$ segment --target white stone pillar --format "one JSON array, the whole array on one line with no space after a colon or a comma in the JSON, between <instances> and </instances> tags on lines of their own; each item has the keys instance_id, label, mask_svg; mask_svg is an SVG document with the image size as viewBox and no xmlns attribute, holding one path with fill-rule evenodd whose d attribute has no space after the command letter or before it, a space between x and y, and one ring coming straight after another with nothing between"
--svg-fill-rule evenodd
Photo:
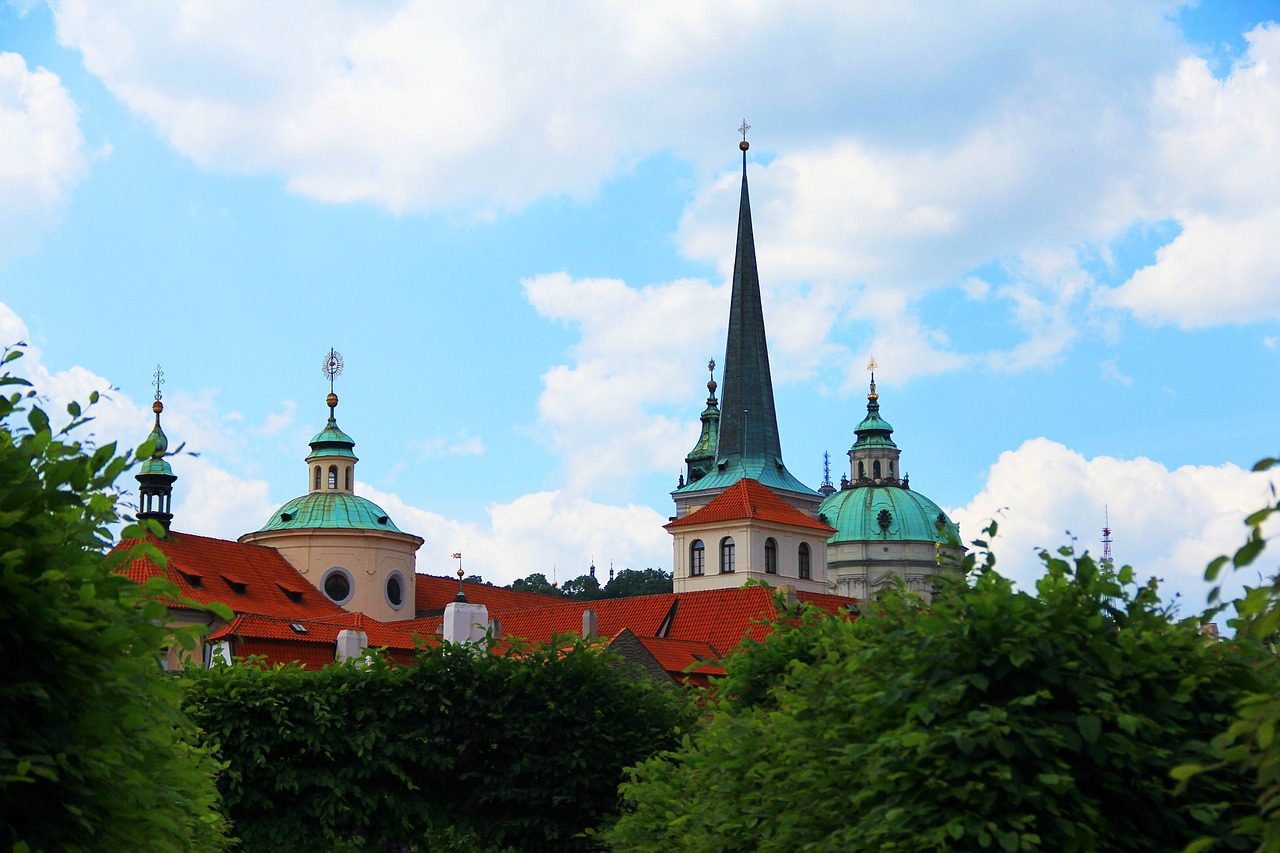
<instances>
[{"instance_id":1,"label":"white stone pillar","mask_svg":"<svg viewBox=\"0 0 1280 853\"><path fill-rule=\"evenodd\" d=\"M442 636L446 641L458 643L478 643L484 640L488 623L488 613L486 605L454 601L445 607Z\"/></svg>"}]
</instances>

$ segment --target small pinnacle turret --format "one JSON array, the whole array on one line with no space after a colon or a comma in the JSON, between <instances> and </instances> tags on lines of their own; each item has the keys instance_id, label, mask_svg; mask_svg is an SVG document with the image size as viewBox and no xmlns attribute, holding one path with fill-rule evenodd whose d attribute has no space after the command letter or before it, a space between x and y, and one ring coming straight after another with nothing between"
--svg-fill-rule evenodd
<instances>
[{"instance_id":1,"label":"small pinnacle turret","mask_svg":"<svg viewBox=\"0 0 1280 853\"><path fill-rule=\"evenodd\" d=\"M705 408L701 415L701 431L697 442L685 459L686 465L686 475L682 478L681 487L685 482L693 483L710 472L715 462L721 416L716 397L717 384L713 376L716 363L713 359L708 362L707 369L712 374L707 384L708 394Z\"/></svg>"},{"instance_id":2,"label":"small pinnacle turret","mask_svg":"<svg viewBox=\"0 0 1280 853\"><path fill-rule=\"evenodd\" d=\"M900 451L892 439L893 427L881 417L875 378L876 362L873 356L866 367L870 373L870 388L867 398L867 415L856 427L857 440L848 453L850 460L850 478L852 485L903 485L898 478Z\"/></svg>"},{"instance_id":3,"label":"small pinnacle turret","mask_svg":"<svg viewBox=\"0 0 1280 853\"><path fill-rule=\"evenodd\" d=\"M172 487L177 478L165 458L168 448L168 440L161 426L161 414L164 410L161 388L164 381L162 368L157 364L154 380L155 393L152 410L155 415L154 426L147 440L152 446L151 456L144 461L135 477L139 484L139 511L137 516L140 521L153 520L160 522L167 537L173 517L171 507Z\"/></svg>"}]
</instances>

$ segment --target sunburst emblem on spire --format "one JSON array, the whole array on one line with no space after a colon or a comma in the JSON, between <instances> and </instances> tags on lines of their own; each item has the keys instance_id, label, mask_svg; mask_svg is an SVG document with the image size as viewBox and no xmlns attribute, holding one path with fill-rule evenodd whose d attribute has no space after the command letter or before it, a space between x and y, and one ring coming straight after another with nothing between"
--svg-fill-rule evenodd
<instances>
[{"instance_id":1,"label":"sunburst emblem on spire","mask_svg":"<svg viewBox=\"0 0 1280 853\"><path fill-rule=\"evenodd\" d=\"M324 375L329 379L332 392L334 385L334 379L343 372L344 364L341 354L337 352L333 347L325 357L322 370Z\"/></svg>"},{"instance_id":2,"label":"sunburst emblem on spire","mask_svg":"<svg viewBox=\"0 0 1280 853\"><path fill-rule=\"evenodd\" d=\"M867 364L867 368L870 373L870 392L868 397L873 400L878 398L876 391L875 370L879 367L873 354Z\"/></svg>"}]
</instances>

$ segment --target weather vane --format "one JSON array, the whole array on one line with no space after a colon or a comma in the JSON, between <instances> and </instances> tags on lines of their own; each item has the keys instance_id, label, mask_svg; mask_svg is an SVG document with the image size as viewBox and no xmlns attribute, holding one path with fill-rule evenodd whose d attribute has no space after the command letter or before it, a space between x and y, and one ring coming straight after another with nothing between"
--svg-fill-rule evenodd
<instances>
[{"instance_id":1,"label":"weather vane","mask_svg":"<svg viewBox=\"0 0 1280 853\"><path fill-rule=\"evenodd\" d=\"M157 403L161 401L162 397L161 386L164 382L164 375L160 365L158 363L154 377L154 381L155 393L154 398Z\"/></svg>"},{"instance_id":2,"label":"weather vane","mask_svg":"<svg viewBox=\"0 0 1280 853\"><path fill-rule=\"evenodd\" d=\"M332 347L325 358L322 370L324 375L329 379L331 387L331 393L333 390L335 377L343 372L344 363L341 355Z\"/></svg>"}]
</instances>

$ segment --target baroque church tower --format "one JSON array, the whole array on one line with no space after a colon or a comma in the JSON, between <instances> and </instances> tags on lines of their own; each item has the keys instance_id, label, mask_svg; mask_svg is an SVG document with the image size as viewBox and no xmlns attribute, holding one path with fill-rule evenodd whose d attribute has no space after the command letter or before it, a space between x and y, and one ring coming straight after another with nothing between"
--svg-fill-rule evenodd
<instances>
[{"instance_id":1,"label":"baroque church tower","mask_svg":"<svg viewBox=\"0 0 1280 853\"><path fill-rule=\"evenodd\" d=\"M741 126L743 167L736 249L723 377L723 405L717 412L714 379L707 384L710 394L698 443L686 459L688 478L672 493L677 513L665 527L673 537L675 592L739 586L751 579L816 592L826 592L826 539L835 531L818 516L823 496L795 479L783 462L771 380L750 209L746 168L746 122Z\"/></svg>"}]
</instances>

